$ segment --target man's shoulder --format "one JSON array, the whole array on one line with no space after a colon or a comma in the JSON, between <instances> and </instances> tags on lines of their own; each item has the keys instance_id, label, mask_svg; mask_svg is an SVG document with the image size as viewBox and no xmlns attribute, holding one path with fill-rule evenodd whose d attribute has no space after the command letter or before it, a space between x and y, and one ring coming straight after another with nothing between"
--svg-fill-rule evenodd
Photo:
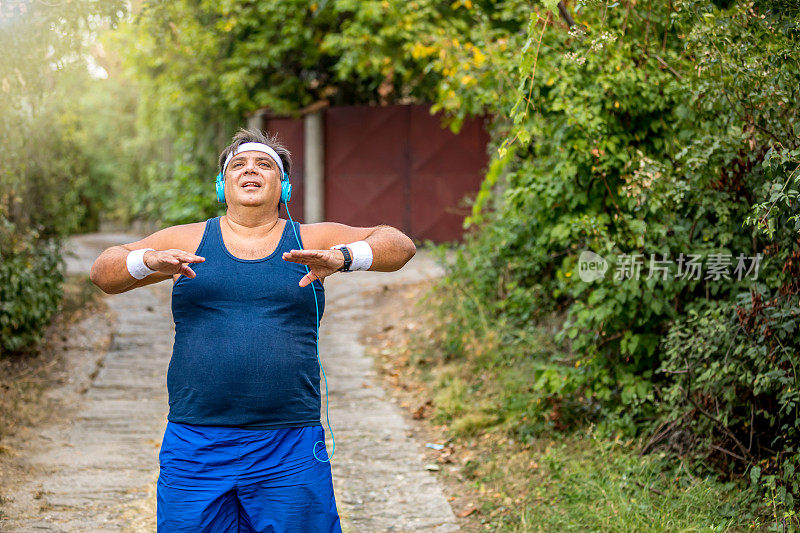
<instances>
[{"instance_id":1,"label":"man's shoulder","mask_svg":"<svg viewBox=\"0 0 800 533\"><path fill-rule=\"evenodd\" d=\"M316 249L320 248L319 227L319 223L310 223L306 224L302 223L298 223L298 225L302 242L305 249Z\"/></svg>"},{"instance_id":2,"label":"man's shoulder","mask_svg":"<svg viewBox=\"0 0 800 533\"><path fill-rule=\"evenodd\" d=\"M149 247L157 250L178 249L190 252L194 252L200 244L206 225L206 221L202 221L165 227L155 232L142 240L127 245L128 248L133 249Z\"/></svg>"},{"instance_id":3,"label":"man's shoulder","mask_svg":"<svg viewBox=\"0 0 800 533\"><path fill-rule=\"evenodd\" d=\"M191 238L203 234L207 221L200 221L202 222L197 222L182 224L166 227L158 231L154 235L159 234L169 238Z\"/></svg>"},{"instance_id":4,"label":"man's shoulder","mask_svg":"<svg viewBox=\"0 0 800 533\"><path fill-rule=\"evenodd\" d=\"M326 249L335 244L333 236L339 227L347 227L341 224L332 222L316 222L318 223L299 224L302 240L306 249Z\"/></svg>"},{"instance_id":5,"label":"man's shoulder","mask_svg":"<svg viewBox=\"0 0 800 533\"><path fill-rule=\"evenodd\" d=\"M193 252L199 245L205 230L207 221L196 222L183 224L168 227L161 230L165 232L164 238L176 244L170 248L175 248L182 249L186 251Z\"/></svg>"}]
</instances>

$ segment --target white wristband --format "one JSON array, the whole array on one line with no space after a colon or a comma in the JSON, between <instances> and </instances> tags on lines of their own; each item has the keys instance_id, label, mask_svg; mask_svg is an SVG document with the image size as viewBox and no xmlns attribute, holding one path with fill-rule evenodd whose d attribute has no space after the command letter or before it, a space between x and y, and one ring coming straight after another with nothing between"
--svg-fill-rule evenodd
<instances>
[{"instance_id":1,"label":"white wristband","mask_svg":"<svg viewBox=\"0 0 800 533\"><path fill-rule=\"evenodd\" d=\"M355 242L346 245L350 250L352 254L352 263L350 269L351 271L355 271L359 270L364 271L368 270L372 264L373 260L373 256L371 246L364 240Z\"/></svg>"},{"instance_id":2,"label":"white wristband","mask_svg":"<svg viewBox=\"0 0 800 533\"><path fill-rule=\"evenodd\" d=\"M143 260L144 253L149 250L156 251L151 248L146 248L144 249L139 249L129 252L126 259L126 265L129 272L134 279L142 279L151 274L152 274L158 271L153 270L146 266Z\"/></svg>"}]
</instances>

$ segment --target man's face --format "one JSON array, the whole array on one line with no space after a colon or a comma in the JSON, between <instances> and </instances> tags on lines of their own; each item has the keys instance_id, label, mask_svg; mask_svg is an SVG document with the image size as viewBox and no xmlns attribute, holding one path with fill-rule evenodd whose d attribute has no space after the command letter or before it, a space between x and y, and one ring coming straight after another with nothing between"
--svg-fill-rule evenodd
<instances>
[{"instance_id":1,"label":"man's face","mask_svg":"<svg viewBox=\"0 0 800 533\"><path fill-rule=\"evenodd\" d=\"M278 206L280 197L280 170L276 163L268 154L258 151L246 151L238 154L232 158L226 169L225 182L225 194L227 202L245 206Z\"/></svg>"}]
</instances>

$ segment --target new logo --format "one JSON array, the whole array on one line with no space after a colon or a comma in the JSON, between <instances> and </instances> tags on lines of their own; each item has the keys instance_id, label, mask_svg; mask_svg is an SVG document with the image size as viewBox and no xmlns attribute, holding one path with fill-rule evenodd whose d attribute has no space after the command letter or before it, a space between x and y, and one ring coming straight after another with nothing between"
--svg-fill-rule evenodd
<instances>
[{"instance_id":1,"label":"new logo","mask_svg":"<svg viewBox=\"0 0 800 533\"><path fill-rule=\"evenodd\" d=\"M585 282L592 282L603 278L608 268L608 263L603 257L591 251L584 251L579 255L578 266L578 273L581 280Z\"/></svg>"}]
</instances>

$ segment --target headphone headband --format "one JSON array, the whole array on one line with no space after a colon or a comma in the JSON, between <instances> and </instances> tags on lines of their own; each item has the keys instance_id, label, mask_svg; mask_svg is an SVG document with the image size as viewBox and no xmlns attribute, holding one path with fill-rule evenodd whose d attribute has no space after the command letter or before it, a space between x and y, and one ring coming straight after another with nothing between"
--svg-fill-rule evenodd
<instances>
[{"instance_id":1,"label":"headphone headband","mask_svg":"<svg viewBox=\"0 0 800 533\"><path fill-rule=\"evenodd\" d=\"M226 158L222 171L222 175L224 176L228 165L232 158L242 152L249 151L258 151L266 153L273 159L280 169L282 180L285 173L281 159L275 150L271 147L265 144L256 142L248 142L246 143L242 143L235 151L231 151Z\"/></svg>"}]
</instances>

